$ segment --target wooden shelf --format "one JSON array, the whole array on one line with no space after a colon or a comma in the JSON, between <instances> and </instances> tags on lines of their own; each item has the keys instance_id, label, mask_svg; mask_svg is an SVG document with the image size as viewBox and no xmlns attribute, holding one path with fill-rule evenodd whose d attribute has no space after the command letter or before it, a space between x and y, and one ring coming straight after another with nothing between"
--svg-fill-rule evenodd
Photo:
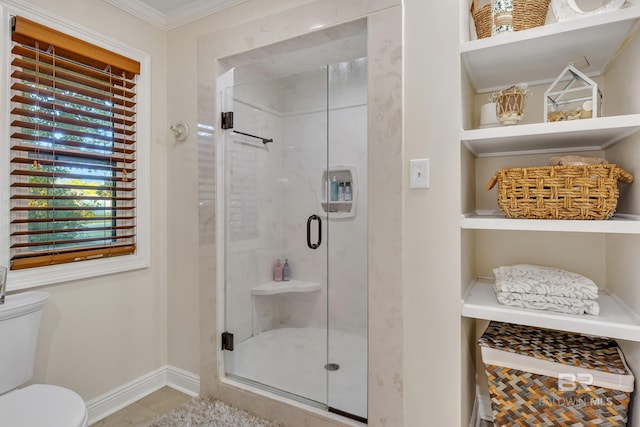
<instances>
[{"instance_id":1,"label":"wooden shelf","mask_svg":"<svg viewBox=\"0 0 640 427\"><path fill-rule=\"evenodd\" d=\"M640 18L640 5L635 4L630 7L614 11L559 23L552 23L532 29L461 43L460 50L462 62L476 91L480 93L491 91L522 82L537 84L553 81L571 59L585 56L591 65L585 72L592 77L602 74Z\"/></svg>"},{"instance_id":2,"label":"wooden shelf","mask_svg":"<svg viewBox=\"0 0 640 427\"><path fill-rule=\"evenodd\" d=\"M486 280L477 280L472 283L462 301L462 315L471 318L499 321L545 328L555 329L640 342L640 317L614 295L606 293L601 290L598 300L600 307L600 315L572 315L541 310L524 309L502 305L498 302L493 289L493 282Z\"/></svg>"},{"instance_id":3,"label":"wooden shelf","mask_svg":"<svg viewBox=\"0 0 640 427\"><path fill-rule=\"evenodd\" d=\"M585 151L602 150L640 130L640 113L630 115L616 116L559 122L506 126L482 129L464 130L461 134L461 140L474 156L481 157L576 151Z\"/></svg>"},{"instance_id":4,"label":"wooden shelf","mask_svg":"<svg viewBox=\"0 0 640 427\"><path fill-rule=\"evenodd\" d=\"M617 214L612 218L608 220L557 220L535 219L513 219L505 218L502 213L495 211L475 211L477 212L466 213L462 215L460 224L462 229L497 230L526 231L582 232L593 233L632 234L640 234L640 216L633 215Z\"/></svg>"},{"instance_id":5,"label":"wooden shelf","mask_svg":"<svg viewBox=\"0 0 640 427\"><path fill-rule=\"evenodd\" d=\"M309 282L297 280L292 280L288 281L283 281L277 282L273 281L251 288L251 295L272 295L295 292L313 292L321 289L320 283L314 282Z\"/></svg>"}]
</instances>

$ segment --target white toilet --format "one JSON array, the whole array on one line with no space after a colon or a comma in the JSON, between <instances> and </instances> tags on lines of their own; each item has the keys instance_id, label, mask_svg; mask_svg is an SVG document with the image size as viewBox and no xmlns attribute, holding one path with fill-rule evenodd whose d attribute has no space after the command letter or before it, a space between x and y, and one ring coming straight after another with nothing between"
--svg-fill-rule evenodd
<instances>
[{"instance_id":1,"label":"white toilet","mask_svg":"<svg viewBox=\"0 0 640 427\"><path fill-rule=\"evenodd\" d=\"M32 379L40 323L44 306L50 295L45 292L26 292L19 294L6 296L5 303L0 306L0 425L15 427L86 427L88 423L88 414L84 400L73 391L59 386L38 384L30 385L23 388L16 388Z\"/></svg>"}]
</instances>

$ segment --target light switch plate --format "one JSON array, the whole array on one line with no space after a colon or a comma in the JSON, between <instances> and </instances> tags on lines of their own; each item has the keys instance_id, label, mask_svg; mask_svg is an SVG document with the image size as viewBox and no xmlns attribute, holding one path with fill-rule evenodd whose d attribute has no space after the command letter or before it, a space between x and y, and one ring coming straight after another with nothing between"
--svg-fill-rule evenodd
<instances>
[{"instance_id":1,"label":"light switch plate","mask_svg":"<svg viewBox=\"0 0 640 427\"><path fill-rule=\"evenodd\" d=\"M425 189L430 187L430 174L429 159L411 159L410 162L410 188L417 189Z\"/></svg>"}]
</instances>

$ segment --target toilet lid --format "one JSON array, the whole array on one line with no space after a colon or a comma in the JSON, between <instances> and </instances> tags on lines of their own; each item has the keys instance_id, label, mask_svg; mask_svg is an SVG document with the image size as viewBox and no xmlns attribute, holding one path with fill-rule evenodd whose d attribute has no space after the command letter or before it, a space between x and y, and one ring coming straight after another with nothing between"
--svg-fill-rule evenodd
<instances>
[{"instance_id":1,"label":"toilet lid","mask_svg":"<svg viewBox=\"0 0 640 427\"><path fill-rule=\"evenodd\" d=\"M5 394L0 397L0 414L3 426L22 427L83 427L87 425L87 412L85 403L81 397L71 390L61 387L50 385L35 384Z\"/></svg>"}]
</instances>

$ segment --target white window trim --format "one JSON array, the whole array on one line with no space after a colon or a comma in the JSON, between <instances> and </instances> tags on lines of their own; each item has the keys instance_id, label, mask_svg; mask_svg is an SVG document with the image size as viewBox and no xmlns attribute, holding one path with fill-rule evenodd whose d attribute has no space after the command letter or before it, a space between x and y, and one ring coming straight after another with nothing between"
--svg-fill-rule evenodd
<instances>
[{"instance_id":1,"label":"white window trim","mask_svg":"<svg viewBox=\"0 0 640 427\"><path fill-rule=\"evenodd\" d=\"M88 42L139 61L141 66L141 72L137 82L137 111L136 196L137 216L136 223L137 233L135 254L122 256L13 271L8 271L7 290L12 291L59 283L150 267L150 114L150 55L146 53L44 10L18 0L0 0L0 82L3 98L0 102L0 127L3 131L0 155L0 265L10 266L9 236L10 230L10 186L9 168L10 151L8 142L10 138L10 60L11 30L8 19L12 15L19 15Z\"/></svg>"}]
</instances>

